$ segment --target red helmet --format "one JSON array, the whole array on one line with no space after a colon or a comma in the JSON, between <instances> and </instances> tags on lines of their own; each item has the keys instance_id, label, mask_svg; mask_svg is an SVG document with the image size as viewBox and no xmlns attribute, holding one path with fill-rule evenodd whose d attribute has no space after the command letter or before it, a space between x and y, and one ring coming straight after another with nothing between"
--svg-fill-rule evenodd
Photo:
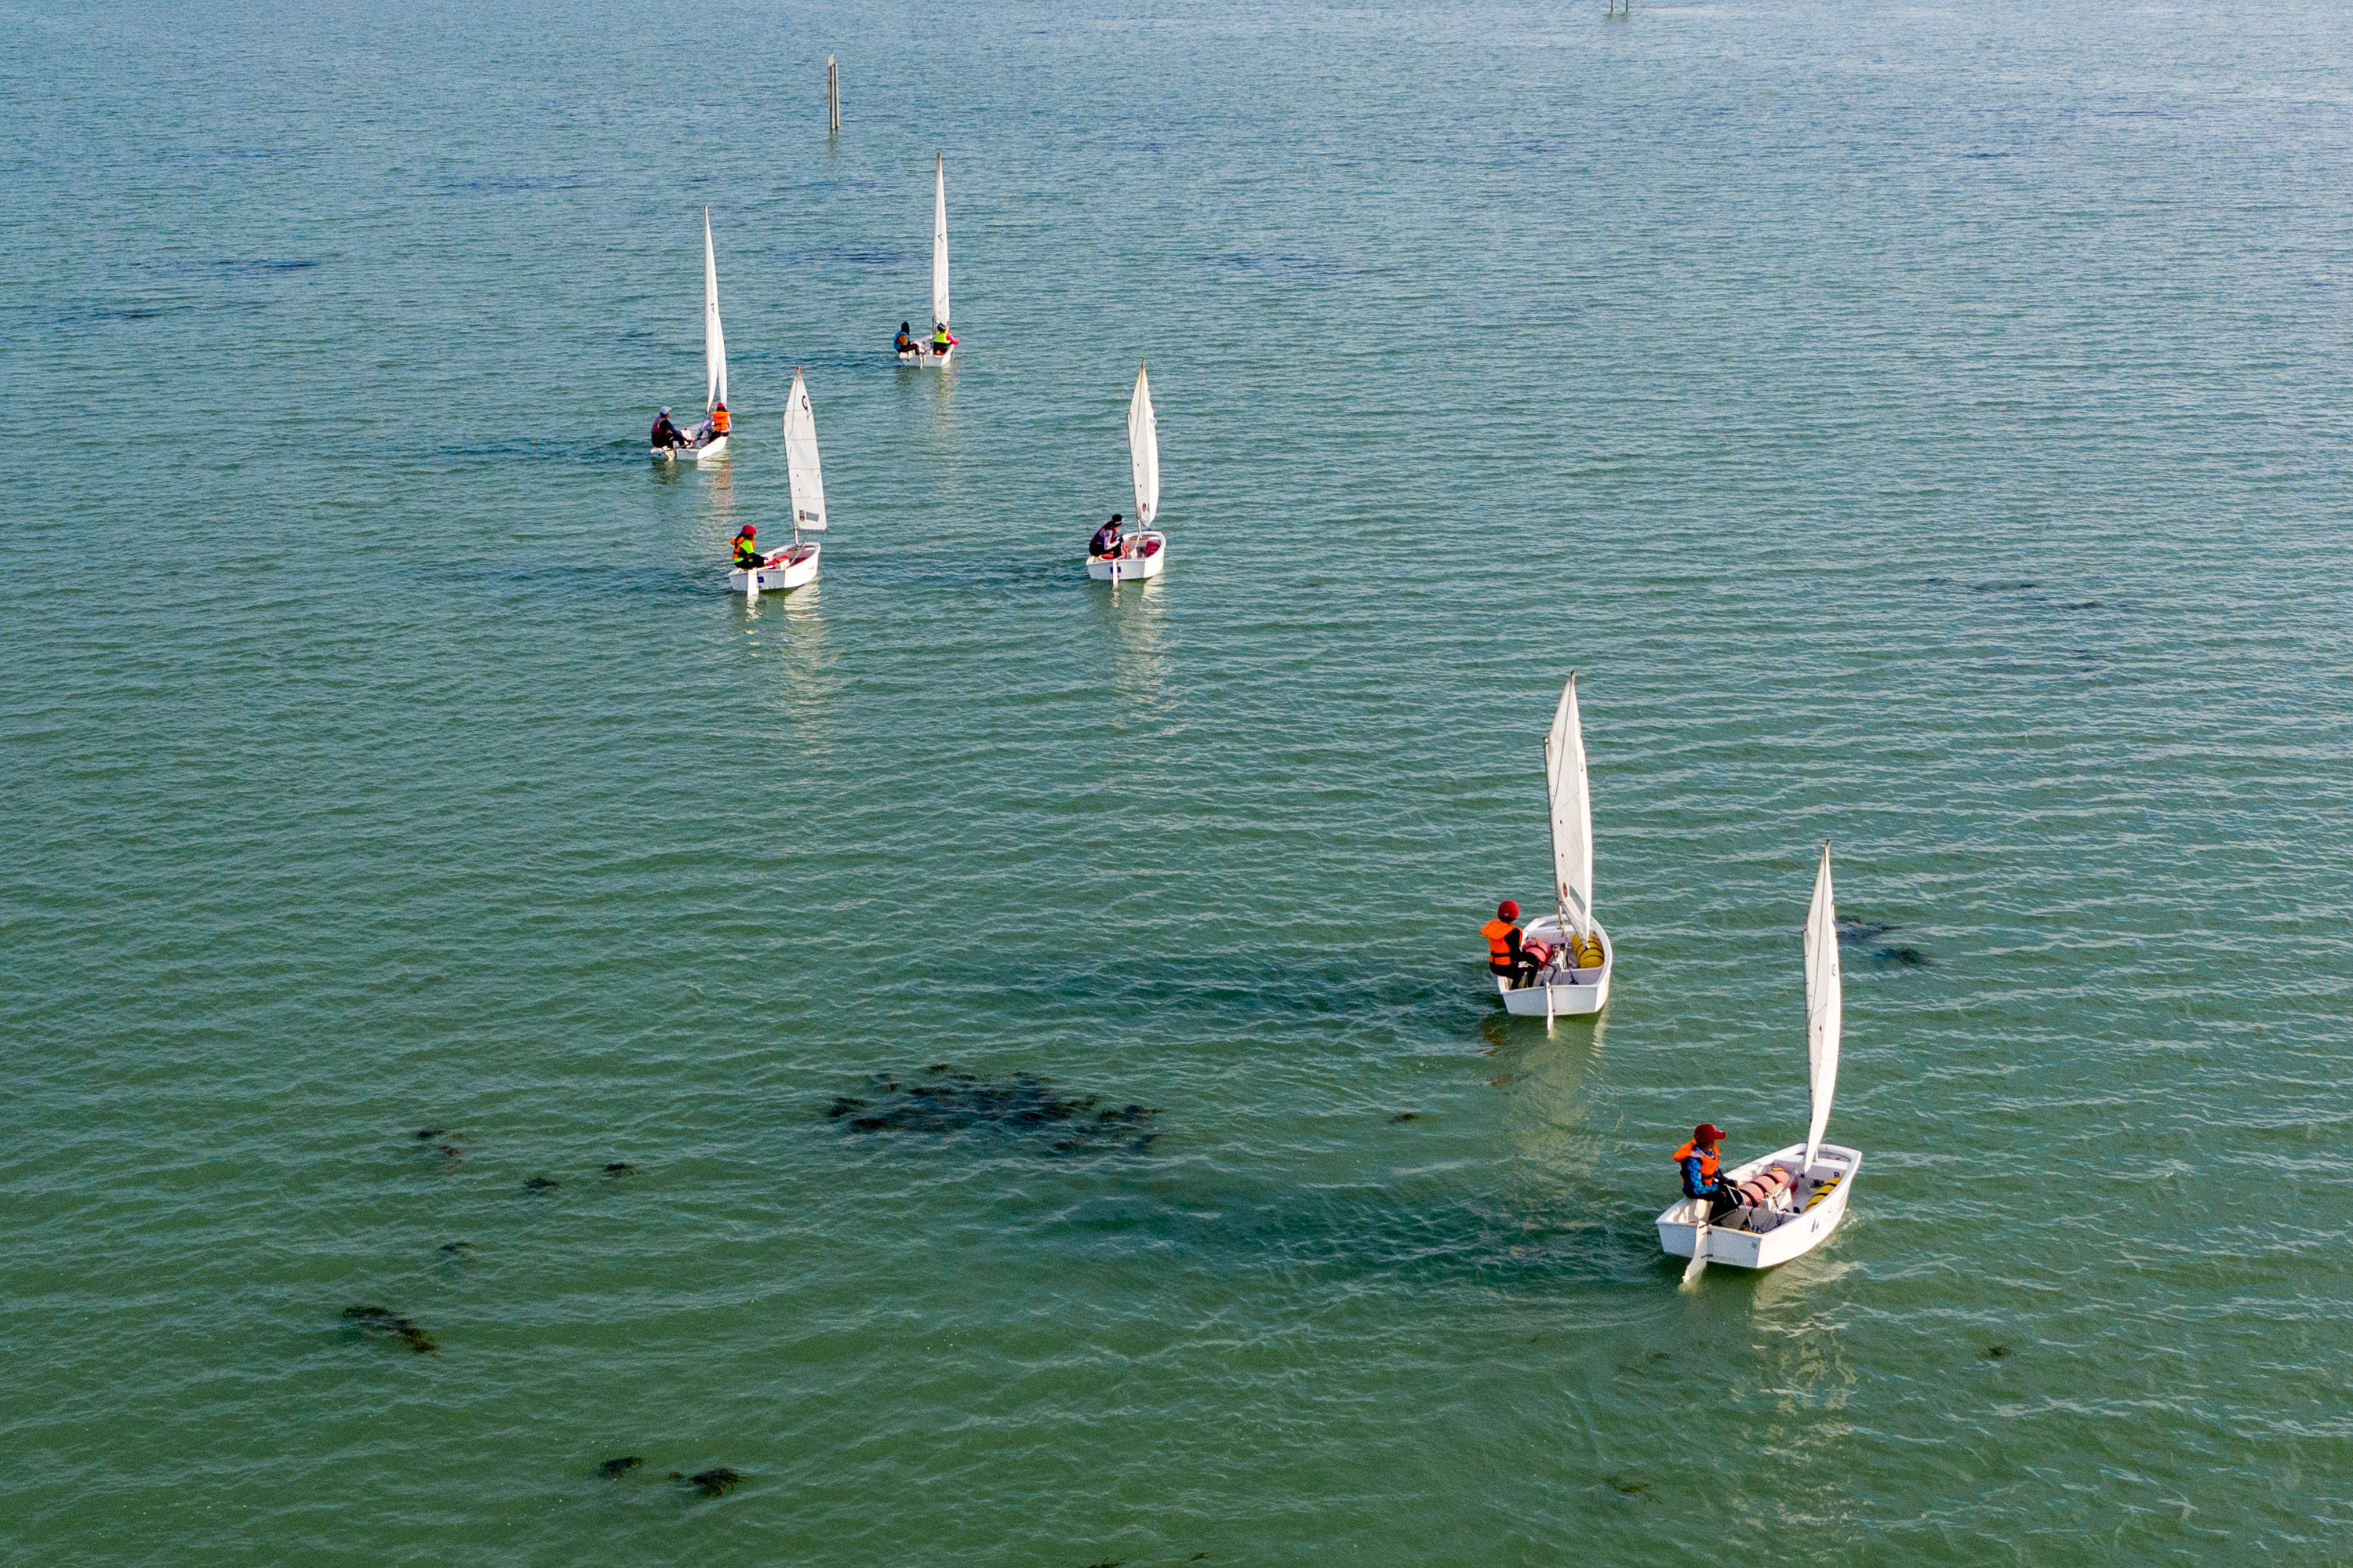
<instances>
[{"instance_id":1,"label":"red helmet","mask_svg":"<svg viewBox=\"0 0 2353 1568\"><path fill-rule=\"evenodd\" d=\"M738 537L756 536L756 526L747 524L739 532Z\"/></svg>"},{"instance_id":2,"label":"red helmet","mask_svg":"<svg viewBox=\"0 0 2353 1568\"><path fill-rule=\"evenodd\" d=\"M1507 899L1498 904L1497 912L1499 917L1508 920L1516 920L1520 914L1520 907L1514 901Z\"/></svg>"},{"instance_id":3,"label":"red helmet","mask_svg":"<svg viewBox=\"0 0 2353 1568\"><path fill-rule=\"evenodd\" d=\"M1708 1123L1703 1123L1694 1128L1694 1141L1703 1145L1718 1141L1726 1136L1722 1130Z\"/></svg>"}]
</instances>

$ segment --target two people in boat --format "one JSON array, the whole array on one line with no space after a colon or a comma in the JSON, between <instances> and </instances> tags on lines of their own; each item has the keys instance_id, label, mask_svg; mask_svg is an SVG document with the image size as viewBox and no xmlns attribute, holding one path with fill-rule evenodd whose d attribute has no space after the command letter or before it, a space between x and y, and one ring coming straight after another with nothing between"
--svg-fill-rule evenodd
<instances>
[{"instance_id":1,"label":"two people in boat","mask_svg":"<svg viewBox=\"0 0 2353 1568\"><path fill-rule=\"evenodd\" d=\"M1730 1210L1741 1206L1743 1200L1734 1188L1722 1179L1718 1143L1726 1135L1712 1124L1704 1122L1694 1129L1693 1138L1672 1155L1680 1169L1683 1191L1686 1198L1706 1201L1710 1206L1708 1218L1711 1224Z\"/></svg>"},{"instance_id":2,"label":"two people in boat","mask_svg":"<svg viewBox=\"0 0 2353 1568\"><path fill-rule=\"evenodd\" d=\"M651 430L650 445L657 450L701 447L729 433L733 422L725 403L720 402L714 406L710 416L696 429L691 436L681 431L671 419L671 410L666 407L661 409Z\"/></svg>"},{"instance_id":3,"label":"two people in boat","mask_svg":"<svg viewBox=\"0 0 2353 1568\"><path fill-rule=\"evenodd\" d=\"M894 351L901 355L914 355L926 348L934 357L944 357L958 342L944 322L936 323L927 343L920 341L912 334L911 323L903 320L894 341Z\"/></svg>"}]
</instances>

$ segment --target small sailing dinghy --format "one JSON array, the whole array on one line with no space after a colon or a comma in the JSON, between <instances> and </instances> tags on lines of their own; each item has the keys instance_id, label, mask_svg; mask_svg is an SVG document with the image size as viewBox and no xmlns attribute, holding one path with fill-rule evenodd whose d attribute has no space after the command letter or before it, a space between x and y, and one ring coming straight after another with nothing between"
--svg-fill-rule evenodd
<instances>
[{"instance_id":1,"label":"small sailing dinghy","mask_svg":"<svg viewBox=\"0 0 2353 1568\"><path fill-rule=\"evenodd\" d=\"M1708 1200L1682 1199L1657 1216L1661 1244L1668 1254L1693 1259L1683 1277L1692 1281L1710 1263L1756 1269L1770 1268L1812 1250L1833 1233L1842 1220L1862 1158L1859 1150L1823 1143L1836 1086L1842 1018L1842 997L1829 844L1824 843L1804 938L1807 987L1810 1113L1808 1139L1725 1172L1724 1180L1764 1199L1729 1211L1715 1224L1708 1224Z\"/></svg>"},{"instance_id":2,"label":"small sailing dinghy","mask_svg":"<svg viewBox=\"0 0 2353 1568\"><path fill-rule=\"evenodd\" d=\"M950 296L947 225L943 154L935 154L935 201L933 245L932 295L933 334L918 340L915 349L896 355L900 364L923 367L945 368L951 364L956 344L952 335L945 347L935 354L932 339L949 327Z\"/></svg>"},{"instance_id":3,"label":"small sailing dinghy","mask_svg":"<svg viewBox=\"0 0 2353 1568\"><path fill-rule=\"evenodd\" d=\"M716 428L716 414L727 404L727 367L709 213L705 208L705 288L704 311L706 369L706 421L691 435L686 447L651 447L651 457L667 461L680 457L697 461L724 454L729 438L726 431Z\"/></svg>"},{"instance_id":4,"label":"small sailing dinghy","mask_svg":"<svg viewBox=\"0 0 2353 1568\"><path fill-rule=\"evenodd\" d=\"M819 534L828 530L818 449L811 405L801 369L797 367L783 421L794 532L793 544L765 557L758 568L739 567L730 570L729 588L753 601L763 592L788 590L807 584L818 576L821 541L802 539L803 533Z\"/></svg>"},{"instance_id":5,"label":"small sailing dinghy","mask_svg":"<svg viewBox=\"0 0 2353 1568\"><path fill-rule=\"evenodd\" d=\"M1587 1015L1599 1012L1607 1003L1615 950L1593 913L1593 838L1586 758L1574 672L1564 687L1545 747L1557 913L1529 922L1523 942L1544 944L1551 953L1532 981L1515 989L1501 975L1494 980L1508 1012L1522 1016Z\"/></svg>"},{"instance_id":6,"label":"small sailing dinghy","mask_svg":"<svg viewBox=\"0 0 2353 1568\"><path fill-rule=\"evenodd\" d=\"M1159 495L1159 468L1155 420L1145 368L1140 366L1129 409L1127 425L1134 496L1136 531L1124 535L1116 554L1088 558L1088 574L1094 580L1113 582L1147 579L1160 575L1167 560L1165 535L1155 528Z\"/></svg>"}]
</instances>

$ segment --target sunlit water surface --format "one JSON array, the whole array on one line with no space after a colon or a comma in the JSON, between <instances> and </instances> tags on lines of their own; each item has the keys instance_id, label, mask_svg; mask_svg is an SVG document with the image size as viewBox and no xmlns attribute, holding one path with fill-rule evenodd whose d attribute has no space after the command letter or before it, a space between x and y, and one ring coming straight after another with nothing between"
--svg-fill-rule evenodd
<instances>
[{"instance_id":1,"label":"sunlit water surface","mask_svg":"<svg viewBox=\"0 0 2353 1568\"><path fill-rule=\"evenodd\" d=\"M2348 387L2353 21L2324 4L1858 4L1371 10L1255 5L88 8L0 0L0 390L19 429L0 542L0 1539L35 1563L2344 1563L2353 1529L2348 1354ZM1869 1152L1845 1228L1799 1264L1681 1293L1651 1233L1675 1143L1703 1116L1750 1153L1803 1133L1802 911L1824 838L1852 919L1839 1137ZM1546 886L1539 741L1567 671L1580 670L1617 991L1599 1024L1505 1023L1475 964L1487 904ZM750 608L721 590L726 538L787 517L778 416L796 365L813 390L835 524L818 588ZM1158 390L1171 566L1150 588L1089 588L1079 546L1126 495L1124 403L1144 359ZM709 471L647 463L655 406L700 408L700 209L712 209L742 435ZM949 162L961 368L900 371L886 340L925 309L933 152ZM826 56L843 59L844 132L823 134ZM729 1467L723 1499L668 1479Z\"/></svg>"}]
</instances>

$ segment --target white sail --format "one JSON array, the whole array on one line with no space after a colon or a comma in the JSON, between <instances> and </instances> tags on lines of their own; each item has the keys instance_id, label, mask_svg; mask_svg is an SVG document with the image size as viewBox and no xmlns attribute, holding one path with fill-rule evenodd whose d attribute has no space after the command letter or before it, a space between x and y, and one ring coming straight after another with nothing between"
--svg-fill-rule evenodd
<instances>
[{"instance_id":1,"label":"white sail","mask_svg":"<svg viewBox=\"0 0 2353 1568\"><path fill-rule=\"evenodd\" d=\"M1807 1170L1811 1170L1831 1115L1838 1071L1842 1018L1842 992L1829 844L1824 844L1805 934L1810 1098L1811 1111L1805 1159Z\"/></svg>"},{"instance_id":2,"label":"white sail","mask_svg":"<svg viewBox=\"0 0 2353 1568\"><path fill-rule=\"evenodd\" d=\"M1135 503L1135 518L1138 528L1151 527L1156 516L1159 495L1159 469L1155 418L1145 368L1140 366L1128 414L1128 431Z\"/></svg>"},{"instance_id":3,"label":"white sail","mask_svg":"<svg viewBox=\"0 0 2353 1568\"><path fill-rule=\"evenodd\" d=\"M935 167L935 205L933 245L932 311L935 325L948 324L950 319L950 298L947 218L944 193L944 154L937 154Z\"/></svg>"},{"instance_id":4,"label":"white sail","mask_svg":"<svg viewBox=\"0 0 2353 1568\"><path fill-rule=\"evenodd\" d=\"M797 367L784 418L784 432L794 526L797 532L824 532L827 525L820 464L812 408L801 371Z\"/></svg>"},{"instance_id":5,"label":"white sail","mask_svg":"<svg viewBox=\"0 0 2353 1568\"><path fill-rule=\"evenodd\" d=\"M1586 757L1573 673L1564 688L1545 747L1557 904L1560 916L1578 935L1590 935L1593 927L1592 832Z\"/></svg>"},{"instance_id":6,"label":"white sail","mask_svg":"<svg viewBox=\"0 0 2353 1568\"><path fill-rule=\"evenodd\" d=\"M706 411L727 400L727 371L724 343L721 322L717 280L708 208L705 212L705 291Z\"/></svg>"}]
</instances>

